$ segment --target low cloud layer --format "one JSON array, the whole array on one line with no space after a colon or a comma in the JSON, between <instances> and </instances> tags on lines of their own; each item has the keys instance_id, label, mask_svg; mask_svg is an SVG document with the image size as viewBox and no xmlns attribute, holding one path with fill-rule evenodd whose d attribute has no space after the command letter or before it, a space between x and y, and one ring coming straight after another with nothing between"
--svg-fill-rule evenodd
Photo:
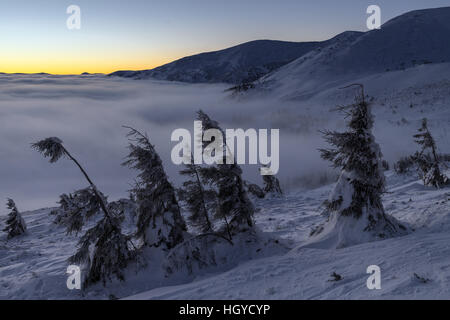
<instances>
[{"instance_id":1,"label":"low cloud layer","mask_svg":"<svg viewBox=\"0 0 450 320\"><path fill-rule=\"evenodd\" d=\"M170 152L174 144L170 140L171 132L178 127L193 130L195 111L201 108L225 128L280 128L280 178L283 185L289 188L298 187L305 183L313 184L333 175L327 163L321 161L317 148L324 146L317 129L327 127L335 127L339 122L334 120L337 116L317 111L318 106L258 99L243 100L232 98L224 92L225 86L217 85L190 85L149 81L136 81L92 76L80 77L33 75L0 75L0 200L9 197L15 198L20 210L27 210L55 206L59 194L70 192L87 185L76 167L66 159L51 165L31 148L29 144L45 137L57 136L63 140L67 148L80 160L100 189L112 199L125 197L136 173L120 165L127 152L126 130L121 125L132 126L147 133L163 160L170 179L176 184L181 183L177 172L180 168L170 162ZM255 183L262 183L256 166L245 166L245 177ZM389 157L399 155L407 149L394 147L395 152L387 152ZM380 138L389 150L389 139ZM6 209L0 209L0 214L6 214Z\"/></svg>"}]
</instances>

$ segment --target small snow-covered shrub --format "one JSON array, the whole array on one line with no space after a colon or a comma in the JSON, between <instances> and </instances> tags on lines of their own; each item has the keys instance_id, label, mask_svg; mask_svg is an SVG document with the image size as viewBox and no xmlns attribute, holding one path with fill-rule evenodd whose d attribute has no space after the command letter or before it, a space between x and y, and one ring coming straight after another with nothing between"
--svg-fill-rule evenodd
<instances>
[{"instance_id":1,"label":"small snow-covered shrub","mask_svg":"<svg viewBox=\"0 0 450 320\"><path fill-rule=\"evenodd\" d=\"M283 194L278 178L275 177L275 175L264 175L262 176L264 183L264 192L267 194L273 195L280 196ZM264 167L259 170L268 170L268 167Z\"/></svg>"},{"instance_id":2,"label":"small snow-covered shrub","mask_svg":"<svg viewBox=\"0 0 450 320\"><path fill-rule=\"evenodd\" d=\"M414 156L407 156L399 159L394 165L394 169L396 173L400 174L404 174L411 170L417 164L415 160Z\"/></svg>"},{"instance_id":3,"label":"small snow-covered shrub","mask_svg":"<svg viewBox=\"0 0 450 320\"><path fill-rule=\"evenodd\" d=\"M8 199L7 202L7 207L10 211L6 223L7 224L3 231L8 233L8 234L7 238L10 239L23 234L26 233L27 229L25 222L17 208L15 203L12 199Z\"/></svg>"},{"instance_id":4,"label":"small snow-covered shrub","mask_svg":"<svg viewBox=\"0 0 450 320\"><path fill-rule=\"evenodd\" d=\"M261 189L258 185L250 183L247 183L246 185L248 193L256 197L261 199L265 197L265 193L263 189Z\"/></svg>"},{"instance_id":5,"label":"small snow-covered shrub","mask_svg":"<svg viewBox=\"0 0 450 320\"><path fill-rule=\"evenodd\" d=\"M422 172L422 178L425 185L432 186L438 188L448 183L448 177L442 174L440 168L440 161L437 152L437 146L435 141L428 127L428 122L425 117L422 121L422 126L418 130L418 134L414 135L415 141L418 144L422 147L421 151L417 155L417 160L420 168Z\"/></svg>"}]
</instances>

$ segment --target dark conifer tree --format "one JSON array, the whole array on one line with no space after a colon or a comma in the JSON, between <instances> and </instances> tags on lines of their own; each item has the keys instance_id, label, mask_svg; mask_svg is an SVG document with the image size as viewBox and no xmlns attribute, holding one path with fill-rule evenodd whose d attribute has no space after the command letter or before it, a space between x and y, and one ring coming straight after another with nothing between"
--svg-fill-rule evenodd
<instances>
[{"instance_id":1,"label":"dark conifer tree","mask_svg":"<svg viewBox=\"0 0 450 320\"><path fill-rule=\"evenodd\" d=\"M210 211L215 204L216 195L214 191L205 189L201 180L201 167L193 163L185 165L185 169L181 170L179 174L189 177L189 180L185 181L178 192L180 199L186 203L189 213L189 221L203 233L212 233L214 230L210 217Z\"/></svg>"},{"instance_id":2,"label":"dark conifer tree","mask_svg":"<svg viewBox=\"0 0 450 320\"><path fill-rule=\"evenodd\" d=\"M248 230L254 226L253 220L254 208L247 194L242 177L242 171L235 161L231 164L227 164L226 158L231 156L232 151L227 153L226 138L224 131L220 127L217 121L210 119L209 116L200 110L197 115L197 120L202 122L203 131L210 129L217 129L222 133L224 141L223 144L223 164L218 164L203 168L201 167L202 177L217 190L217 198L218 206L215 215L215 219L220 219L225 221L225 230L230 238L234 234ZM204 147L208 146L208 142L204 142Z\"/></svg>"},{"instance_id":3,"label":"dark conifer tree","mask_svg":"<svg viewBox=\"0 0 450 320\"><path fill-rule=\"evenodd\" d=\"M7 238L10 239L14 237L19 236L25 233L26 233L27 228L25 222L17 208L15 202L11 199L7 199L7 207L10 211L6 223L7 224L3 231L8 233L8 234Z\"/></svg>"},{"instance_id":4,"label":"dark conifer tree","mask_svg":"<svg viewBox=\"0 0 450 320\"><path fill-rule=\"evenodd\" d=\"M74 232L79 232L87 221L96 214L102 214L102 209L96 197L91 188L84 188L76 191L70 194L64 194L60 195L60 200L58 201L59 207L49 213L56 216L54 222L55 223L66 227L69 233ZM108 213L110 211L107 203L107 199L101 192L97 190L98 193L108 209ZM93 193L95 197L90 197Z\"/></svg>"},{"instance_id":5,"label":"dark conifer tree","mask_svg":"<svg viewBox=\"0 0 450 320\"><path fill-rule=\"evenodd\" d=\"M276 177L275 175L262 175L262 176L264 183L264 192L268 194L278 195L282 195L283 194L279 181ZM267 171L267 166L266 169Z\"/></svg>"},{"instance_id":6,"label":"dark conifer tree","mask_svg":"<svg viewBox=\"0 0 450 320\"><path fill-rule=\"evenodd\" d=\"M88 188L76 191L73 195L62 197L65 209L64 218L60 220L66 227L68 233L77 233L81 231L87 220L99 212L103 212L103 217L95 226L88 230L80 239L78 250L73 256L69 258L69 262L82 265L85 270L84 285L86 286L101 281L105 284L107 280L111 280L113 275L122 280L124 279L123 274L123 270L127 265L133 254L129 249L128 244L129 239L121 232L120 220L115 213L108 210L106 197L98 190L86 172L75 158L66 149L59 138L53 137L32 144L32 147L50 159L51 164L57 161L62 157L66 157L74 162L83 174L90 185Z\"/></svg>"},{"instance_id":7,"label":"dark conifer tree","mask_svg":"<svg viewBox=\"0 0 450 320\"><path fill-rule=\"evenodd\" d=\"M50 214L55 216L55 218L53 222L56 224L64 225L68 214L71 210L71 206L73 201L70 194L69 195L65 194L61 194L60 197L59 202L58 200L59 207L51 211Z\"/></svg>"},{"instance_id":8,"label":"dark conifer tree","mask_svg":"<svg viewBox=\"0 0 450 320\"><path fill-rule=\"evenodd\" d=\"M415 142L421 146L421 151L417 153L414 157L419 167L422 172L422 178L425 185L432 186L438 188L448 183L448 177L442 174L440 170L440 164L436 143L428 128L428 122L425 117L422 121L422 125L420 129L418 134L414 135Z\"/></svg>"},{"instance_id":9,"label":"dark conifer tree","mask_svg":"<svg viewBox=\"0 0 450 320\"><path fill-rule=\"evenodd\" d=\"M330 218L332 224L334 224L328 232L334 233L339 242L338 246L347 246L353 241L358 241L365 237L356 235L360 231L371 234L375 237L382 238L399 234L404 232L406 228L397 223L395 219L385 214L381 198L385 190L385 179L382 164L382 155L379 147L372 133L373 119L370 106L365 100L364 87L360 84L361 94L356 99L355 103L348 106L337 108L349 118L347 125L349 130L343 133L328 131L324 132L325 140L335 148L320 150L323 159L331 161L335 167L341 169L341 173L337 183L329 199L326 203L328 209L331 213Z\"/></svg>"},{"instance_id":10,"label":"dark conifer tree","mask_svg":"<svg viewBox=\"0 0 450 320\"><path fill-rule=\"evenodd\" d=\"M246 187L248 194L250 194L256 197L261 199L265 197L266 195L266 194L263 189L259 186L255 184L248 182L245 181L244 184Z\"/></svg>"},{"instance_id":11,"label":"dark conifer tree","mask_svg":"<svg viewBox=\"0 0 450 320\"><path fill-rule=\"evenodd\" d=\"M129 141L129 153L126 160L123 165L139 171L135 185L132 191L136 199L138 220L137 231L137 236L141 238L145 244L151 247L161 247L165 250L169 250L184 241L184 233L186 229L185 221L181 215L179 206L175 195L175 191L171 183L169 182L163 167L162 162L154 147L150 142L147 136L132 128L126 127L129 131L128 135Z\"/></svg>"},{"instance_id":12,"label":"dark conifer tree","mask_svg":"<svg viewBox=\"0 0 450 320\"><path fill-rule=\"evenodd\" d=\"M95 226L86 231L79 241L79 247L77 251L73 256L68 259L70 263L88 266L88 273L84 281L85 286L101 281L105 284L107 280L112 280L112 274L121 280L125 280L123 271L126 267L128 263L133 257L133 253L129 248L129 238L121 233L121 223L123 216L118 212L111 211L111 206L107 205L108 209L108 215L103 215L101 219L97 222ZM96 195L91 188L86 188L75 192L70 198L69 212L67 212L64 222L68 233L78 233L89 219L102 211ZM92 245L95 244L94 250L94 254L91 255ZM107 199L100 193L105 204Z\"/></svg>"}]
</instances>

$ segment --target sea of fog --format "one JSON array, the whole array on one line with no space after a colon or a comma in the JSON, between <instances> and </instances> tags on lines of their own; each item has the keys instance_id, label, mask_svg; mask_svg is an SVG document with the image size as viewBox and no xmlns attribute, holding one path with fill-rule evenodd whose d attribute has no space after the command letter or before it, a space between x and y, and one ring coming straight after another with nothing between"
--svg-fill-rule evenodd
<instances>
[{"instance_id":1,"label":"sea of fog","mask_svg":"<svg viewBox=\"0 0 450 320\"><path fill-rule=\"evenodd\" d=\"M343 122L337 115L325 111L334 105L320 106L310 105L306 102L288 102L272 100L269 96L247 99L233 97L226 91L227 85L198 85L150 81L139 81L99 76L0 75L0 202L11 196L22 211L55 206L61 193L68 193L87 185L77 168L69 161L64 159L52 165L30 147L30 143L48 137L56 136L63 140L66 147L84 166L100 190L114 200L126 196L137 172L121 166L127 151L127 130L121 126L127 125L146 132L162 158L169 178L177 186L182 180L178 173L181 168L171 163L170 152L175 143L170 140L172 131L178 128L185 128L192 131L196 111L201 108L225 128L280 129L280 164L279 177L284 188L289 189L314 186L330 181L335 175L329 164L321 160L317 149L325 146L318 130L335 126L342 127ZM244 167L244 177L254 183L262 184L257 165L248 165ZM391 133L381 130L380 137L387 150L393 149L398 154L398 146L389 147ZM6 214L6 208L0 204L0 214Z\"/></svg>"}]
</instances>

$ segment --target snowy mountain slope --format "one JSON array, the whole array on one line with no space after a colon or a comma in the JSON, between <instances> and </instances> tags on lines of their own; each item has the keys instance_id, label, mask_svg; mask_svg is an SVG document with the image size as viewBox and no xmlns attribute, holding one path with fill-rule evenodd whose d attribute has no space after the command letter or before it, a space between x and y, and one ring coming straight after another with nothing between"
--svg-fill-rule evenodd
<instances>
[{"instance_id":1,"label":"snowy mountain slope","mask_svg":"<svg viewBox=\"0 0 450 320\"><path fill-rule=\"evenodd\" d=\"M333 62L334 66L340 66L339 72L344 72L349 67L354 71L359 73L370 72L377 72L402 69L422 64L448 62L450 61L450 44L448 40L450 36L450 7L414 11L404 14L385 23L380 30L371 31L359 38L348 48L339 54Z\"/></svg>"},{"instance_id":2,"label":"snowy mountain slope","mask_svg":"<svg viewBox=\"0 0 450 320\"><path fill-rule=\"evenodd\" d=\"M380 30L369 31L356 38L344 37L324 48L319 48L314 50L261 79L261 89L274 91L281 96L299 96L298 92L318 91L335 83L379 73L395 70L402 70L419 65L450 62L450 7L435 9L429 9L410 12L391 20L383 25Z\"/></svg>"},{"instance_id":3,"label":"snowy mountain slope","mask_svg":"<svg viewBox=\"0 0 450 320\"><path fill-rule=\"evenodd\" d=\"M289 195L282 206L269 199L263 206L258 218L260 224L265 225L265 221L271 219L271 227L265 230L289 238L298 246L287 254L249 262L225 273L185 285L160 288L129 297L129 299L450 299L450 233L450 189L436 190L424 187L422 183L412 176L399 176L388 171L388 179L391 193L386 195L384 200L387 212L416 229L413 233L407 236L364 244L337 250L315 249L303 247L307 234L301 231L324 218L309 206L319 199L324 199L330 190L330 186L311 191ZM382 290L367 290L366 281L369 276L366 272L367 267L374 264L380 266L382 278ZM343 275L343 280L336 282L329 281L333 272ZM414 274L431 281L424 284Z\"/></svg>"},{"instance_id":4,"label":"snowy mountain slope","mask_svg":"<svg viewBox=\"0 0 450 320\"><path fill-rule=\"evenodd\" d=\"M313 85L312 82L303 86L287 83L273 91L264 92L265 97L276 97L293 103L297 106L297 110L285 110L285 116L290 115L291 119L297 114L301 114L303 118L311 117L308 125L299 120L297 125L305 127L315 122L320 123L333 116L338 117L338 113L329 111L338 105L345 105L353 102L357 89L353 88L341 89L354 83L364 84L366 94L372 97L373 111L376 117L375 128L383 139L387 138L388 132L401 131L402 136L412 135L420 125L420 120L425 117L429 118L432 122L432 126L438 140L444 152L449 152L447 141L449 132L450 118L450 111L448 103L450 95L450 63L443 63L439 64L429 64L403 70L379 73L361 77L336 79L331 82ZM260 95L260 92L253 92L244 96L244 100L250 100ZM326 126L333 126L332 120L327 122ZM316 126L318 131L323 125ZM402 148L410 144L403 143ZM390 143L397 141L391 139ZM409 137L408 142L413 142Z\"/></svg>"},{"instance_id":5,"label":"snowy mountain slope","mask_svg":"<svg viewBox=\"0 0 450 320\"><path fill-rule=\"evenodd\" d=\"M355 82L364 84L366 94L370 96L370 101L373 105L372 110L375 116L374 132L377 140L381 145L382 152L388 161L397 161L399 157L411 154L418 149L412 137L420 126L421 121L425 116L429 119L432 132L442 153L450 153L449 137L450 133L450 62L440 64L429 64L403 70L375 74L358 78L337 81L322 87L318 85L308 90L298 89L294 86L291 90L265 92L264 96L268 101L274 97L287 99L280 104L282 107L269 113L266 117L271 117L271 128L281 128L283 133L292 132L299 136L305 135L310 143L314 139L318 139L315 147L320 149L322 140L319 130L328 129L343 130L345 123L342 115L333 110L336 106L349 104L354 102L355 94L359 92L357 88L340 89ZM254 92L236 100L248 103L259 97L259 93ZM283 185L295 184L294 177L283 177ZM292 150L296 145L285 139L284 143L292 146L287 154L294 154ZM299 161L305 165L304 161L308 156L308 151ZM290 163L293 167L296 163Z\"/></svg>"},{"instance_id":6,"label":"snowy mountain slope","mask_svg":"<svg viewBox=\"0 0 450 320\"><path fill-rule=\"evenodd\" d=\"M339 101L339 105L345 105L353 102L356 89L340 89L353 83L362 83L365 87L365 91L371 98L375 120L376 135L387 139L387 134L382 133L394 128L400 129L406 134L412 135L420 125L421 118L427 117L431 121L434 133L443 152L450 152L450 147L447 143L450 125L450 110L449 106L450 90L450 63L423 65L399 71L380 73L344 81L334 84L328 89L324 89L320 92L311 93L309 99L305 100L306 105L316 106L315 112L320 113L331 110L334 105L329 101ZM288 98L299 99L304 99L305 92L294 91ZM410 145L413 141L411 137L406 141L398 142Z\"/></svg>"},{"instance_id":7,"label":"snowy mountain slope","mask_svg":"<svg viewBox=\"0 0 450 320\"><path fill-rule=\"evenodd\" d=\"M387 171L389 193L384 196L384 203L387 212L416 230L408 236L333 250L304 248L310 229L325 219L320 213L320 204L328 195L333 185L311 190L288 194L283 200L277 198L258 200L257 205L256 223L265 233L267 237L278 237L291 248L291 252L273 250L259 257L254 246L250 246L245 254L251 253L253 261L242 259L234 267L212 270L183 281L178 277L166 279L154 266L136 272L133 266L128 272L124 283L115 282L106 286L94 286L83 294L66 288L66 259L74 250L76 236L66 236L64 230L52 224L48 208L23 214L29 228L29 235L6 242L3 235L0 239L0 299L107 299L112 297L135 299L388 299L449 299L450 293L450 188L438 190L426 187L414 176L408 175L400 176ZM366 287L366 267L374 264L379 265L382 273L382 290L369 291ZM329 282L332 271L344 276L340 282ZM414 273L431 281L424 283L415 277Z\"/></svg>"},{"instance_id":8,"label":"snowy mountain slope","mask_svg":"<svg viewBox=\"0 0 450 320\"><path fill-rule=\"evenodd\" d=\"M224 83L239 84L243 82L251 82L268 73L292 61L310 51L329 42L300 42L302 43L265 40L258 40L249 42L226 49L218 51L205 53L187 57L181 59L154 69L141 71L120 71L112 73L111 76L117 76L138 79L148 79L152 78L160 80L179 81L193 83Z\"/></svg>"},{"instance_id":9,"label":"snowy mountain slope","mask_svg":"<svg viewBox=\"0 0 450 320\"><path fill-rule=\"evenodd\" d=\"M185 269L181 269L168 276L164 268L165 259L160 249L148 249L143 253L144 257L140 262L130 264L125 272L126 283L115 279L105 287L100 284L92 285L86 292L68 289L66 285L67 276L68 258L75 253L78 240L86 229L93 227L93 221L78 235L67 235L65 228L53 223L55 216L49 214L53 209L42 209L21 213L28 226L28 231L25 235L8 240L5 233L0 233L0 299L110 299L114 297L123 297L158 287L184 283L213 274L217 274L228 270L246 261L286 253L289 247L282 241L275 241L267 235L258 231L251 235L243 234L234 238L233 248L226 241L218 242L214 248L216 251L215 258L220 264L189 273ZM136 231L136 220L132 212L128 212L122 225L125 235ZM5 217L0 217L0 225L4 225Z\"/></svg>"},{"instance_id":10,"label":"snowy mountain slope","mask_svg":"<svg viewBox=\"0 0 450 320\"><path fill-rule=\"evenodd\" d=\"M127 298L136 300L161 299L328 299L449 299L450 295L449 267L450 263L448 242L450 238L448 234L442 233L434 235L422 235L419 239L411 236L395 240L387 240L382 243L371 243L339 251L328 251L315 249L299 248L282 257L274 257L261 261L247 263L240 268L212 278L182 286L159 288ZM382 273L381 290L367 290L366 283L369 276L366 272L367 267L374 264L379 265ZM343 280L336 282L331 281L333 271L342 276ZM431 281L423 284L414 274Z\"/></svg>"}]
</instances>

